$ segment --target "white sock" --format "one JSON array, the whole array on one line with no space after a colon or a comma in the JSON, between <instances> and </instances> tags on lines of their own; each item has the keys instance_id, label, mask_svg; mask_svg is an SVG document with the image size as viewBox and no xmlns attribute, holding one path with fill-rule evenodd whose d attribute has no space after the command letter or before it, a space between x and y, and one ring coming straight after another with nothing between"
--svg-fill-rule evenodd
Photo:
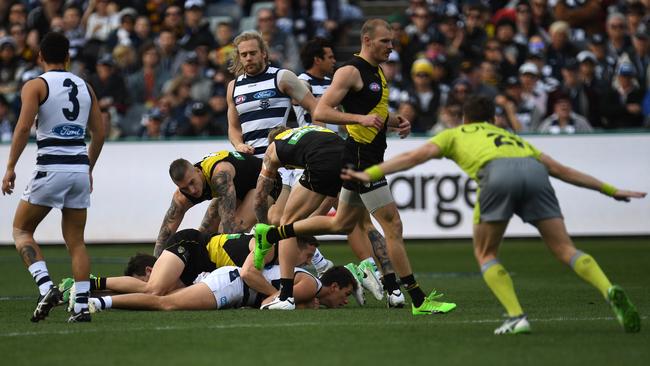
<instances>
[{"instance_id":1,"label":"white sock","mask_svg":"<svg viewBox=\"0 0 650 366\"><path fill-rule=\"evenodd\" d=\"M81 312L83 310L88 308L88 301L90 293L90 281L76 281L74 284L75 291L75 295L74 312L77 313Z\"/></svg>"},{"instance_id":2,"label":"white sock","mask_svg":"<svg viewBox=\"0 0 650 366\"><path fill-rule=\"evenodd\" d=\"M316 249L313 256L312 261L312 263L317 270L323 269L323 268L327 267L328 264L326 259L318 249Z\"/></svg>"},{"instance_id":3,"label":"white sock","mask_svg":"<svg viewBox=\"0 0 650 366\"><path fill-rule=\"evenodd\" d=\"M94 304L92 305L94 305L96 309L103 310L110 309L112 305L112 300L111 296L105 296L100 298L93 297L89 298L89 302Z\"/></svg>"},{"instance_id":4,"label":"white sock","mask_svg":"<svg viewBox=\"0 0 650 366\"><path fill-rule=\"evenodd\" d=\"M100 299L103 300L104 304L103 309L110 309L112 306L112 296L105 296Z\"/></svg>"},{"instance_id":5,"label":"white sock","mask_svg":"<svg viewBox=\"0 0 650 366\"><path fill-rule=\"evenodd\" d=\"M45 295L51 286L53 286L45 261L40 260L34 263L28 267L28 269L35 281L39 289L40 295Z\"/></svg>"}]
</instances>

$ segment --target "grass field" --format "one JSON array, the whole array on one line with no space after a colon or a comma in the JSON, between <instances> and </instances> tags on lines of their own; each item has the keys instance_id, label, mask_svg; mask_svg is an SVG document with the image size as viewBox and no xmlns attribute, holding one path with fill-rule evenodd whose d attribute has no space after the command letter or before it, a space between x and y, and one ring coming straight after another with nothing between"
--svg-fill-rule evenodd
<instances>
[{"instance_id":1,"label":"grass field","mask_svg":"<svg viewBox=\"0 0 650 366\"><path fill-rule=\"evenodd\" d=\"M647 317L650 311L650 241L647 237L631 239L579 239L578 247L594 256L613 282L624 286L640 311L644 322L640 334L625 334L614 319L609 307L595 290L581 281L571 270L556 262L539 240L508 240L502 251L502 261L512 274L521 301L531 320L533 334L525 336L492 336L492 330L502 322L502 309L485 285L479 273L468 241L410 242L407 247L417 277L426 291L435 288L446 294L445 298L459 305L451 314L426 317L412 317L409 309L390 310L372 299L364 309L352 304L340 310L307 310L291 312L264 312L256 310L238 310L161 313L112 310L96 314L91 324L67 324L64 308L55 308L47 320L34 324L28 321L35 302L36 288L12 246L0 248L0 353L3 365L188 365L478 365L647 365L650 359L650 330ZM89 248L93 261L93 273L100 275L120 275L128 257L137 251L150 252L150 246L96 245ZM69 274L69 260L63 247L47 246L44 250L51 275L57 280ZM328 257L341 265L353 259L350 251L344 244L320 247Z\"/></svg>"}]
</instances>

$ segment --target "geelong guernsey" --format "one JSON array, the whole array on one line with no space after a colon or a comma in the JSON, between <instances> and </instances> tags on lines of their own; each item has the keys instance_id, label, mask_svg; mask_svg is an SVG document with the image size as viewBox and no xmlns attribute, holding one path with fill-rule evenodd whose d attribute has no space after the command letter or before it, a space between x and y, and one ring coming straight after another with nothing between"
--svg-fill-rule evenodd
<instances>
[{"instance_id":1,"label":"geelong guernsey","mask_svg":"<svg viewBox=\"0 0 650 366\"><path fill-rule=\"evenodd\" d=\"M243 135L243 142L255 148L254 155L262 157L268 145L268 134L270 130L278 126L286 124L289 111L292 105L290 97L279 90L277 78L280 69L269 66L259 74L254 76L244 74L238 77L235 82L232 96L238 113Z\"/></svg>"},{"instance_id":2,"label":"geelong guernsey","mask_svg":"<svg viewBox=\"0 0 650 366\"><path fill-rule=\"evenodd\" d=\"M46 82L48 93L44 101L40 104L36 123L37 153L36 171L89 172L89 162L86 145L84 141L92 100L88 87L84 80L73 74L62 70L53 70L43 74L39 77Z\"/></svg>"},{"instance_id":3,"label":"geelong guernsey","mask_svg":"<svg viewBox=\"0 0 650 366\"><path fill-rule=\"evenodd\" d=\"M331 85L331 78L327 77L323 78L323 79L315 77L307 73L303 73L298 76L299 79L307 82L310 86L311 91L314 97L318 98L324 94L326 89ZM298 126L302 127L313 123L312 117L302 106L298 105L294 105L293 108L297 118ZM339 128L336 124L333 129L328 124L328 128L334 130Z\"/></svg>"}]
</instances>

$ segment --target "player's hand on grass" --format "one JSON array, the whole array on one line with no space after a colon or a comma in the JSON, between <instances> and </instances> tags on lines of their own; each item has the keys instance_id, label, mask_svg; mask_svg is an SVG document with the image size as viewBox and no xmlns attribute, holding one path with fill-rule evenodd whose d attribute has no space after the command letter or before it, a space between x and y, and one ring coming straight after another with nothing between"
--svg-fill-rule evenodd
<instances>
[{"instance_id":1,"label":"player's hand on grass","mask_svg":"<svg viewBox=\"0 0 650 366\"><path fill-rule=\"evenodd\" d=\"M647 193L645 192L641 192L625 190L621 190L619 189L614 193L613 198L619 201L622 201L629 202L631 198L642 198L646 197Z\"/></svg>"},{"instance_id":2,"label":"player's hand on grass","mask_svg":"<svg viewBox=\"0 0 650 366\"><path fill-rule=\"evenodd\" d=\"M4 177L2 181L2 191L3 195L8 194L12 194L15 186L15 181L16 175L14 170L7 170Z\"/></svg>"},{"instance_id":3,"label":"player's hand on grass","mask_svg":"<svg viewBox=\"0 0 650 366\"><path fill-rule=\"evenodd\" d=\"M370 182L371 180L369 175L363 171L356 171L352 169L348 168L343 168L341 172L341 179L351 181L357 181L361 182L366 183Z\"/></svg>"},{"instance_id":4,"label":"player's hand on grass","mask_svg":"<svg viewBox=\"0 0 650 366\"><path fill-rule=\"evenodd\" d=\"M238 144L235 148L238 152L249 154L253 154L254 152L254 148L251 146L247 144L241 143L242 144Z\"/></svg>"},{"instance_id":5,"label":"player's hand on grass","mask_svg":"<svg viewBox=\"0 0 650 366\"><path fill-rule=\"evenodd\" d=\"M383 126L384 121L377 115L375 114L372 114L368 115L364 115L360 117L359 124L364 126L367 127L374 127L380 130Z\"/></svg>"}]
</instances>

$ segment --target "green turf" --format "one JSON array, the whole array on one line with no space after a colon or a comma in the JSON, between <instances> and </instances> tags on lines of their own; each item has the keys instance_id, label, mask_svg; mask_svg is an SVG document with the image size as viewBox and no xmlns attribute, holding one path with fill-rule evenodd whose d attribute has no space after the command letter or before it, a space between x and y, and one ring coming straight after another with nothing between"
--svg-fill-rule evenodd
<instances>
[{"instance_id":1,"label":"green turf","mask_svg":"<svg viewBox=\"0 0 650 366\"><path fill-rule=\"evenodd\" d=\"M36 288L13 248L0 248L0 353L3 365L187 365L358 365L642 365L650 360L650 332L646 329L650 307L650 239L578 239L580 248L593 255L612 280L625 288L644 318L641 334L626 334L620 328L608 306L596 291L576 277L571 270L556 262L538 240L508 240L502 251L502 262L511 273L521 301L531 320L533 334L526 336L493 336L492 331L500 323L503 311L484 284L473 258L470 244L464 241L408 242L408 249L417 278L426 290L434 288L446 294L445 298L458 304L458 309L447 315L412 318L410 309L388 310L373 299L365 309L352 304L341 310L307 310L291 312L267 312L248 310L161 313L112 310L95 315L91 324L67 324L64 308L56 308L47 320L34 325L28 321L34 305ZM89 248L93 261L93 274L120 275L127 257L139 250L149 252L151 247L94 245ZM51 275L58 280L69 272L69 260L63 247L44 247ZM328 257L343 265L353 258L346 245L330 245L321 248Z\"/></svg>"}]
</instances>

